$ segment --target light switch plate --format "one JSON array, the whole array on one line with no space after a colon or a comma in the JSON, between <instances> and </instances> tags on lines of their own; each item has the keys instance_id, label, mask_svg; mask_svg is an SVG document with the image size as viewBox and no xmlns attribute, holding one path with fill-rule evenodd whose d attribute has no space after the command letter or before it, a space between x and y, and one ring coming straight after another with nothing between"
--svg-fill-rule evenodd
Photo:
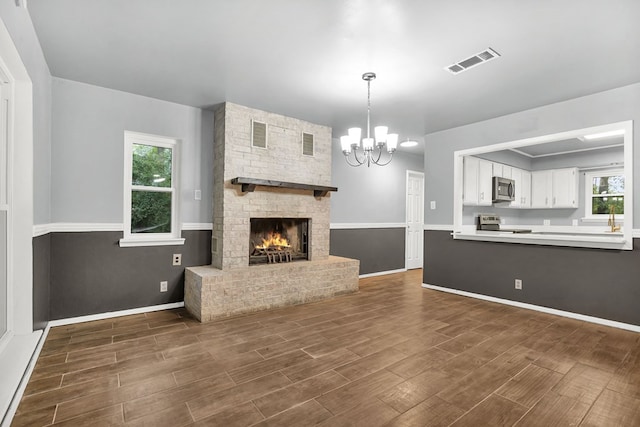
<instances>
[{"instance_id":1,"label":"light switch plate","mask_svg":"<svg viewBox=\"0 0 640 427\"><path fill-rule=\"evenodd\" d=\"M431 210L435 210L436 208L436 201L430 201L430 208Z\"/></svg>"}]
</instances>

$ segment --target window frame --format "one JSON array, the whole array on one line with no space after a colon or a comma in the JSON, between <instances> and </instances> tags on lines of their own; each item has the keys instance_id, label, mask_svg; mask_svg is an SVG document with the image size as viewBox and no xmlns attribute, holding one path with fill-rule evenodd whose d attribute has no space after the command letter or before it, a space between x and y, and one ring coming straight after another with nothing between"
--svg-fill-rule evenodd
<instances>
[{"instance_id":1,"label":"window frame","mask_svg":"<svg viewBox=\"0 0 640 427\"><path fill-rule=\"evenodd\" d=\"M605 169L601 169L590 171L586 171L584 174L584 204L585 208L583 220L588 221L607 221L609 214L592 214L592 200L594 195L592 192L592 182L594 177L613 176L621 176L626 179L624 183L626 191L627 182L624 169L618 168L609 168ZM616 214L616 220L624 221L624 214ZM624 197L626 193L622 192L622 197Z\"/></svg>"},{"instance_id":2,"label":"window frame","mask_svg":"<svg viewBox=\"0 0 640 427\"><path fill-rule=\"evenodd\" d=\"M154 246L169 245L183 245L185 240L181 237L180 204L179 198L180 180L179 166L180 162L180 139L129 131L124 131L124 192L123 196L124 216L124 228L123 237L119 242L120 247ZM171 192L171 231L167 233L132 233L131 225L132 191L140 191ZM133 185L132 181L133 163L133 144L153 146L163 148L168 148L172 150L171 165L171 187L153 187L137 185Z\"/></svg>"}]
</instances>

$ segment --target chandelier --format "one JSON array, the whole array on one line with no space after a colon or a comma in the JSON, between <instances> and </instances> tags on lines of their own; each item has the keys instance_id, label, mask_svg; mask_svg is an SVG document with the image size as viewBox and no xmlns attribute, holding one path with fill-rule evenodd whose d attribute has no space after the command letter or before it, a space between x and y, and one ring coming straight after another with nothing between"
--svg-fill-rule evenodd
<instances>
[{"instance_id":1,"label":"chandelier","mask_svg":"<svg viewBox=\"0 0 640 427\"><path fill-rule=\"evenodd\" d=\"M341 147L346 161L350 166L357 167L365 164L369 167L372 163L381 166L385 166L391 162L393 154L396 150L398 141L398 134L388 134L388 126L375 126L374 131L375 139L370 136L370 127L371 93L370 89L371 81L376 78L376 74L372 72L367 72L362 75L362 79L367 82L367 122L366 137L360 141L361 135L361 129L356 127L348 129L348 134L340 138ZM388 154L383 155L385 145Z\"/></svg>"}]
</instances>

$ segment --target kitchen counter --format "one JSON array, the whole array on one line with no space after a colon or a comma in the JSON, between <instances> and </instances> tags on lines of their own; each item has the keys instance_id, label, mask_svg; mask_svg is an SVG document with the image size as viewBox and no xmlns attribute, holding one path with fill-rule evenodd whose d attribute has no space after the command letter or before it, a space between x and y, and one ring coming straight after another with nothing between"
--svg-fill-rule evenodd
<instances>
[{"instance_id":1,"label":"kitchen counter","mask_svg":"<svg viewBox=\"0 0 640 427\"><path fill-rule=\"evenodd\" d=\"M452 233L453 239L512 243L581 247L626 250L631 250L633 246L632 238L627 236L622 232L611 232L591 227L559 227L555 229L551 227L537 228L521 227L532 232L490 231L466 229Z\"/></svg>"}]
</instances>

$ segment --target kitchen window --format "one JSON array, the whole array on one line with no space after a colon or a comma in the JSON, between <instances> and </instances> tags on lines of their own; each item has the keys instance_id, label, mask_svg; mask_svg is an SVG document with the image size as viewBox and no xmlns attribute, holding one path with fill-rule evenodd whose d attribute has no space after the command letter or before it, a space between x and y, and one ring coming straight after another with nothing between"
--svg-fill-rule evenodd
<instances>
[{"instance_id":1,"label":"kitchen window","mask_svg":"<svg viewBox=\"0 0 640 427\"><path fill-rule=\"evenodd\" d=\"M624 171L621 169L604 170L585 172L585 219L607 219L611 213L615 213L617 219L624 219L624 196L625 188Z\"/></svg>"},{"instance_id":2,"label":"kitchen window","mask_svg":"<svg viewBox=\"0 0 640 427\"><path fill-rule=\"evenodd\" d=\"M120 246L143 246L184 244L180 231L178 189L179 141L171 138L125 131L124 201L124 237L120 241Z\"/></svg>"}]
</instances>

